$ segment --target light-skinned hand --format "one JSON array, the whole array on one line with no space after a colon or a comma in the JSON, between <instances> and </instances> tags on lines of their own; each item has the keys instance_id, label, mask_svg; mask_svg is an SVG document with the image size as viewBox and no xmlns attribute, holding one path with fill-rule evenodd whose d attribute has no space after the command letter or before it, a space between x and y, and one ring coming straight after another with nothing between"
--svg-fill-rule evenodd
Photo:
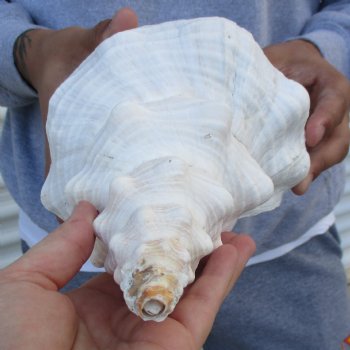
<instances>
[{"instance_id":1,"label":"light-skinned hand","mask_svg":"<svg viewBox=\"0 0 350 350\"><path fill-rule=\"evenodd\" d=\"M97 213L94 207L86 202L80 202L70 219L10 266L0 271L0 337L2 350L40 350L89 349L168 350L199 350L209 333L216 315L224 298L228 294L255 248L253 241L249 236L226 233L222 236L224 244L211 254L202 268L198 270L198 275L195 282L187 288L172 314L164 322L144 321L130 312L125 303L121 291L110 274L102 273L79 288L66 294L57 291L62 287L77 273L92 251L94 242L92 223Z\"/></svg>"}]
</instances>

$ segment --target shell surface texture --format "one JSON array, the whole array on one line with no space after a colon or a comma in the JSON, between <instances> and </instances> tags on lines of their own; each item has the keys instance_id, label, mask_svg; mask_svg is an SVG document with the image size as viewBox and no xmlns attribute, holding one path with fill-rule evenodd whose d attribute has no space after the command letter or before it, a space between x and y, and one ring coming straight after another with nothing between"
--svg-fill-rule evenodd
<instances>
[{"instance_id":1,"label":"shell surface texture","mask_svg":"<svg viewBox=\"0 0 350 350\"><path fill-rule=\"evenodd\" d=\"M93 223L97 238L91 260L97 265L105 267L122 289L128 308L145 320L162 321L171 313L182 294L184 287L193 281L195 270L201 258L221 245L221 232L231 230L237 219L273 209L280 204L282 194L307 176L309 168L309 157L305 147L304 128L309 112L309 98L305 89L297 83L286 78L272 66L250 33L226 19L213 17L177 21L142 27L116 34L102 43L56 91L50 101L47 128L52 164L41 195L44 206L62 219L67 219L78 202L87 199L100 213Z\"/></svg>"}]
</instances>

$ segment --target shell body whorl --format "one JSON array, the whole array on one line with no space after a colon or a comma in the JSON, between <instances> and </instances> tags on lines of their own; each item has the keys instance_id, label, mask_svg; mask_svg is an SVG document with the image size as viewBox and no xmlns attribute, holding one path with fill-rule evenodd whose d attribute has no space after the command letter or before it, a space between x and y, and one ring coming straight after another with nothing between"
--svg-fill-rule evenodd
<instances>
[{"instance_id":1,"label":"shell body whorl","mask_svg":"<svg viewBox=\"0 0 350 350\"><path fill-rule=\"evenodd\" d=\"M238 218L272 209L279 205L282 193L306 177L309 167L309 158L304 145L304 128L309 108L308 94L302 86L286 78L271 65L249 33L232 22L221 18L203 18L194 20L170 22L119 33L103 42L57 90L50 101L47 130L52 162L49 174L42 191L43 205L65 220L80 200L90 201L101 212L93 223L98 239L93 260L98 264L102 263L120 285L130 309L145 319L162 320L173 310L185 286L192 282L199 260L221 244L220 233L231 229Z\"/></svg>"}]
</instances>

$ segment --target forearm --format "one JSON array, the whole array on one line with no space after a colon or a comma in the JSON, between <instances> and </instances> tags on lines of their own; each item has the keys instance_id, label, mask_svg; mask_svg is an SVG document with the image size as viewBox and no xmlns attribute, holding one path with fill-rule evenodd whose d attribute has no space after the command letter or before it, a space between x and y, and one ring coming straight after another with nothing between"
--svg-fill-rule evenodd
<instances>
[{"instance_id":1,"label":"forearm","mask_svg":"<svg viewBox=\"0 0 350 350\"><path fill-rule=\"evenodd\" d=\"M27 82L27 84L37 91L37 76L40 75L40 71L44 63L43 60L42 45L43 41L47 38L50 33L50 30L32 28L25 31L18 36L14 44L13 51L13 56L15 65L22 78Z\"/></svg>"}]
</instances>

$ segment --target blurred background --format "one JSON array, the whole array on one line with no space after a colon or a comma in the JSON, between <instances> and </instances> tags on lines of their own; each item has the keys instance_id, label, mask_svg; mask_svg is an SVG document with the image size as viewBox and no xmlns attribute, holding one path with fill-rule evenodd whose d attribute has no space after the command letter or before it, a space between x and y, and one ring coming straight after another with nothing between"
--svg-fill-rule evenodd
<instances>
[{"instance_id":1,"label":"blurred background","mask_svg":"<svg viewBox=\"0 0 350 350\"><path fill-rule=\"evenodd\" d=\"M0 173L0 268L5 266L14 260L21 255L21 251L18 233L17 217L18 215L18 207L12 199L5 187L3 180ZM1 132L5 114L6 109L0 106L0 132Z\"/></svg>"},{"instance_id":2,"label":"blurred background","mask_svg":"<svg viewBox=\"0 0 350 350\"><path fill-rule=\"evenodd\" d=\"M18 208L6 189L0 174L0 268L4 267L21 255L20 243L18 233L17 219L18 213ZM336 208L335 212L337 220L337 226L341 236L343 252L344 252L343 261L344 265L347 269L348 279L350 282L350 153L346 160L347 175L346 188L342 199ZM1 131L4 120L6 109L0 106L0 133Z\"/></svg>"}]
</instances>

